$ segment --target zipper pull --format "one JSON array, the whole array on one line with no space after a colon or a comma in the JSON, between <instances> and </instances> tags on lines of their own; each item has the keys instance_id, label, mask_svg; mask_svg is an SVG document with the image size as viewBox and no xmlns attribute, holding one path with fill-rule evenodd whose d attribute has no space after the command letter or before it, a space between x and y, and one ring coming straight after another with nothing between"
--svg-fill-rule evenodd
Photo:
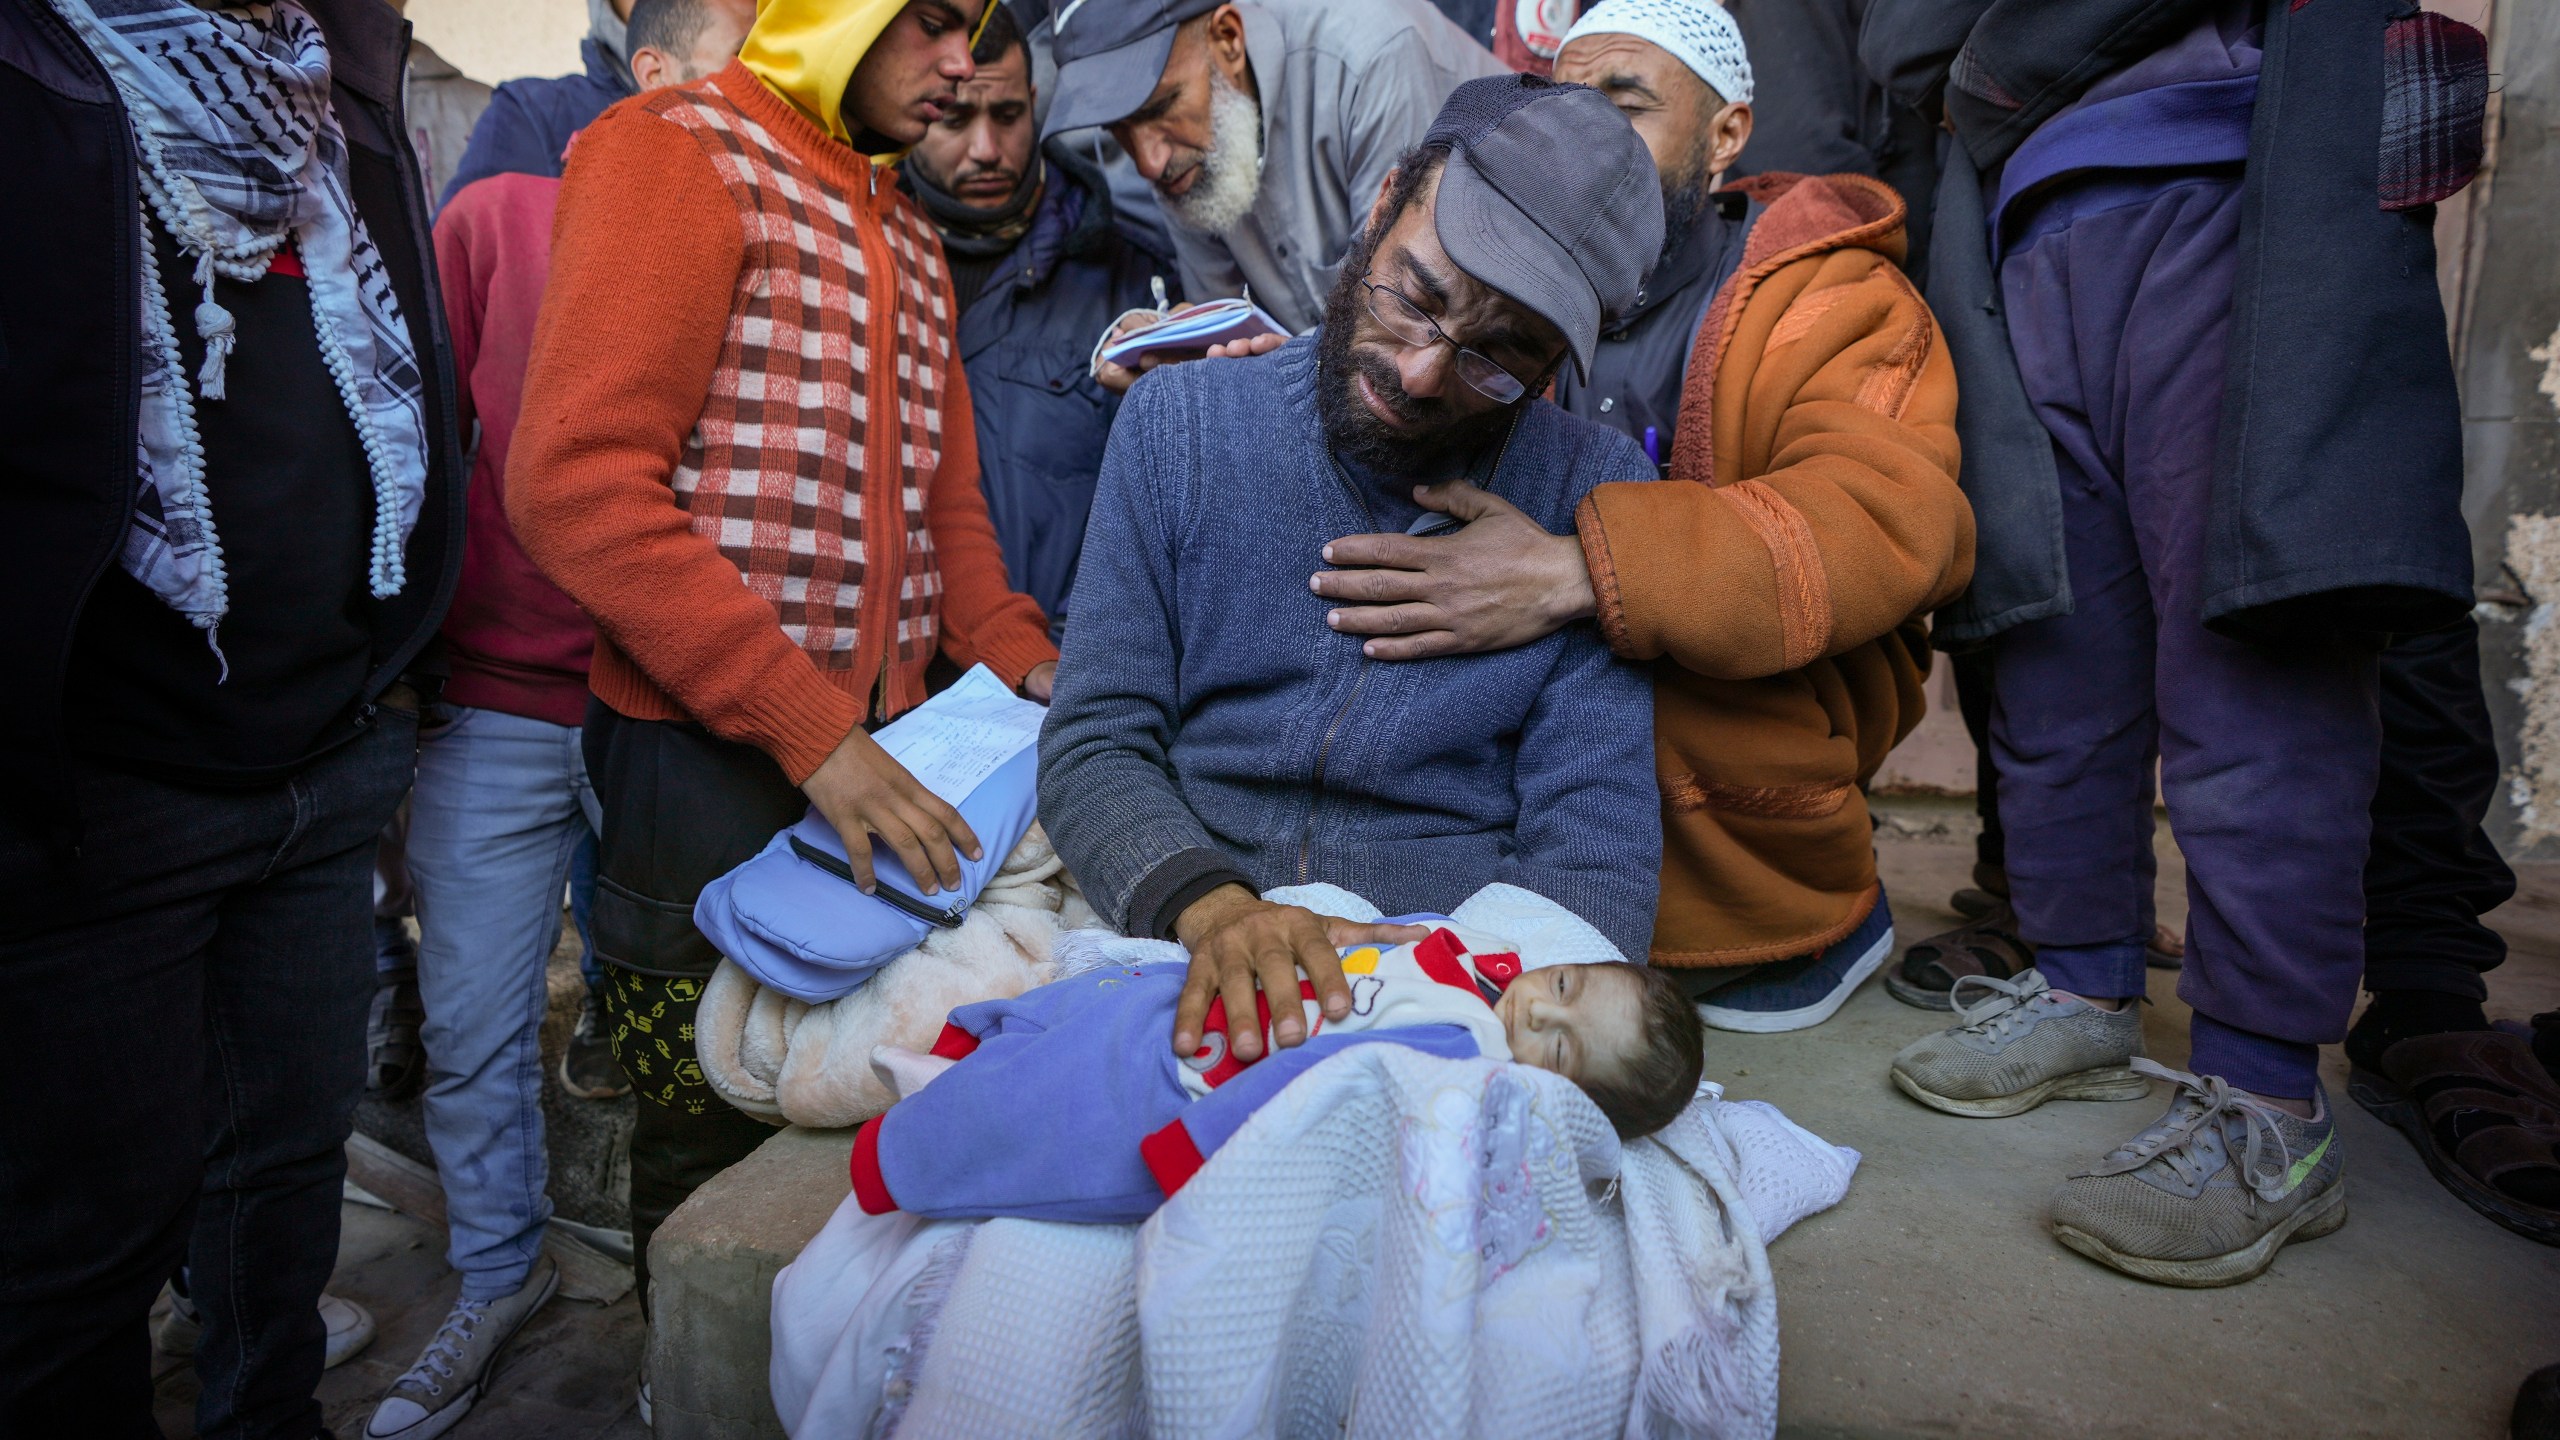
<instances>
[{"instance_id":1,"label":"zipper pull","mask_svg":"<svg viewBox=\"0 0 2560 1440\"><path fill-rule=\"evenodd\" d=\"M942 929L959 929L966 921L966 903L941 906L904 894L887 884L877 884L868 895L913 918ZM789 847L799 858L850 884L859 884L848 862L829 854L794 834L789 841Z\"/></svg>"}]
</instances>

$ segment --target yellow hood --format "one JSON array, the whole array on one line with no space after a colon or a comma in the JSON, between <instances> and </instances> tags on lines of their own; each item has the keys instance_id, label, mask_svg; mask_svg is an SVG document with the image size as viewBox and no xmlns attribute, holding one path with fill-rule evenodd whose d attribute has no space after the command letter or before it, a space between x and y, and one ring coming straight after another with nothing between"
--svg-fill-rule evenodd
<instances>
[{"instance_id":1,"label":"yellow hood","mask_svg":"<svg viewBox=\"0 0 2560 1440\"><path fill-rule=\"evenodd\" d=\"M739 54L739 60L769 88L797 108L839 141L853 141L843 115L843 96L855 68L891 21L905 8L909 0L761 0L758 17ZM873 157L878 163L890 163L903 151ZM1001 0L986 0L989 10Z\"/></svg>"}]
</instances>

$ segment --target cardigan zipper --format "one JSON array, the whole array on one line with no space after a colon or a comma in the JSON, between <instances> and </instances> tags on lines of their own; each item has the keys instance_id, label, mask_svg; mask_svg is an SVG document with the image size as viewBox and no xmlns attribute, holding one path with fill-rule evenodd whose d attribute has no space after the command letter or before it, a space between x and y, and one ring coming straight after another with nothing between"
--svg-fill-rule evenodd
<instances>
[{"instance_id":1,"label":"cardigan zipper","mask_svg":"<svg viewBox=\"0 0 2560 1440\"><path fill-rule=\"evenodd\" d=\"M1310 883L1316 823L1322 800L1322 785L1331 746L1337 734L1356 702L1371 662L1364 645L1352 686L1321 739L1311 772L1309 808L1302 832L1297 869L1297 884ZM1327 448L1328 464L1338 481L1350 495L1361 514L1364 527L1371 532L1377 528L1374 514L1361 490L1343 471L1336 456Z\"/></svg>"},{"instance_id":2,"label":"cardigan zipper","mask_svg":"<svg viewBox=\"0 0 2560 1440\"><path fill-rule=\"evenodd\" d=\"M1361 659L1351 688L1323 736L1311 772L1309 809L1302 833L1297 870L1297 884L1311 883L1316 822L1322 799L1322 784L1332 743L1356 703L1371 663L1364 641ZM1341 468L1338 458L1327 448L1327 461L1335 476L1355 502L1369 531L1376 530L1375 516L1361 490ZM1490 489L1518 428L1520 412L1515 410L1487 477L1486 488Z\"/></svg>"},{"instance_id":3,"label":"cardigan zipper","mask_svg":"<svg viewBox=\"0 0 2560 1440\"><path fill-rule=\"evenodd\" d=\"M862 543L865 551L866 602L880 649L873 719L888 719L890 674L894 661L897 595L902 586L906 549L904 534L885 535L882 527L892 519L904 520L896 488L891 470L898 452L897 429L903 419L895 413L894 311L900 294L877 203L878 166L865 159L866 203L856 229L863 255L869 315L864 377L867 405L864 446ZM899 561L895 575L886 562L893 538Z\"/></svg>"}]
</instances>

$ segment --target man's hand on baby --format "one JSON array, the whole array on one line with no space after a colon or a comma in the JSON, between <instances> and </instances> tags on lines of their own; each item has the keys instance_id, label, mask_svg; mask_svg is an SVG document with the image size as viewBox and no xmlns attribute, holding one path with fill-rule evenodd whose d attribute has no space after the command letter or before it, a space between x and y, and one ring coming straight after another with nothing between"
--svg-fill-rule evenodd
<instances>
[{"instance_id":1,"label":"man's hand on baby","mask_svg":"<svg viewBox=\"0 0 2560 1440\"><path fill-rule=\"evenodd\" d=\"M859 886L866 894L877 891L870 837L877 836L899 859L919 887L929 894L960 887L960 852L977 861L982 855L980 842L955 808L926 788L864 731L856 728L800 787L839 834Z\"/></svg>"},{"instance_id":2,"label":"man's hand on baby","mask_svg":"<svg viewBox=\"0 0 2560 1440\"><path fill-rule=\"evenodd\" d=\"M1356 922L1262 900L1242 885L1221 886L1193 904L1177 920L1176 935L1192 957L1174 1026L1173 1046L1178 1056L1196 1053L1212 1001L1224 1000L1230 1053L1244 1063L1262 1058L1262 1038L1255 999L1257 986L1272 998L1272 1037L1278 1047L1291 1048L1308 1038L1301 1006L1277 998L1297 996L1300 970L1313 982L1323 1014L1337 1021L1350 1012L1351 995L1340 966L1338 948L1363 944L1403 944L1426 936L1425 927Z\"/></svg>"}]
</instances>

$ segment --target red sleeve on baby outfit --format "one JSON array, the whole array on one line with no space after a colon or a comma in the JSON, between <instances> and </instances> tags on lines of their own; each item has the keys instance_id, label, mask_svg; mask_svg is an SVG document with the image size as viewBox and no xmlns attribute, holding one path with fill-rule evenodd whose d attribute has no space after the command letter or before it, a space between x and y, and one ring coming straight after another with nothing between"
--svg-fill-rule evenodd
<instances>
[{"instance_id":1,"label":"red sleeve on baby outfit","mask_svg":"<svg viewBox=\"0 0 2560 1440\"><path fill-rule=\"evenodd\" d=\"M1181 1189L1204 1164L1204 1159L1181 1121L1176 1120L1144 1138L1140 1144L1142 1158L1165 1196L1169 1198Z\"/></svg>"},{"instance_id":2,"label":"red sleeve on baby outfit","mask_svg":"<svg viewBox=\"0 0 2560 1440\"><path fill-rule=\"evenodd\" d=\"M966 1058L979 1047L980 1041L976 1035L955 1025L947 1023L929 1052L933 1056L955 1060Z\"/></svg>"},{"instance_id":3,"label":"red sleeve on baby outfit","mask_svg":"<svg viewBox=\"0 0 2560 1440\"><path fill-rule=\"evenodd\" d=\"M866 1214L883 1214L893 1212L899 1208L889 1192L880 1168L877 1144L883 1115L864 1122L857 1131L851 1155L851 1185L854 1196Z\"/></svg>"}]
</instances>

